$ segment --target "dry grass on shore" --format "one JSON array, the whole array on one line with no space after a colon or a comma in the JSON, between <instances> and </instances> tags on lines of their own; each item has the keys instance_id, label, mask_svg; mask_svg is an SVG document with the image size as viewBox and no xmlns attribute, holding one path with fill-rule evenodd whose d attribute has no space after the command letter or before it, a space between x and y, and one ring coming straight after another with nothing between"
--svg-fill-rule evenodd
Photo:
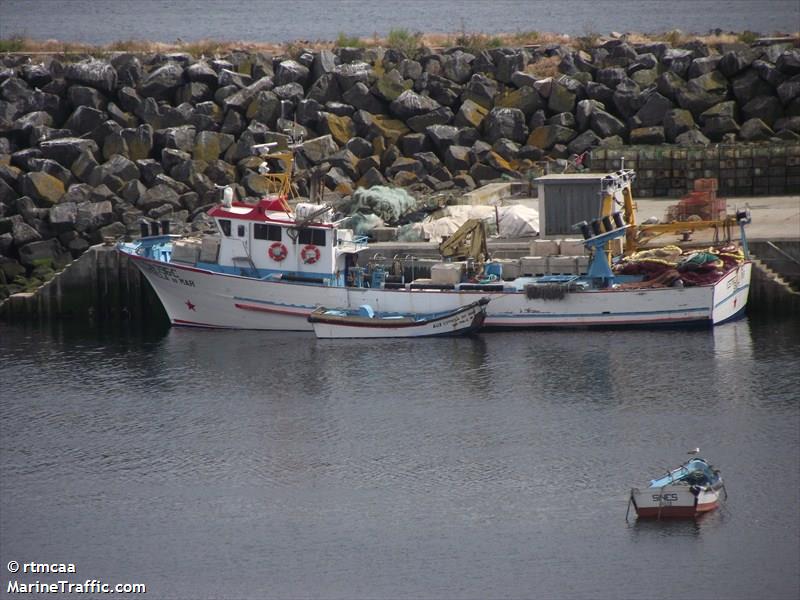
<instances>
[{"instance_id":1,"label":"dry grass on shore","mask_svg":"<svg viewBox=\"0 0 800 600\"><path fill-rule=\"evenodd\" d=\"M336 40L296 40L284 43L205 39L187 42L179 39L171 43L134 39L120 40L104 45L97 45L55 40L37 40L20 35L13 35L7 38L0 38L0 53L80 54L95 55L114 54L124 52L136 53L185 52L197 57L202 56L210 57L223 55L236 49L269 53L274 55L285 54L293 55L303 49L317 50L348 46L367 47L390 47L402 49L410 53L419 48L440 49L459 46L475 51L500 47L521 47L554 44L562 44L585 50L612 37L590 32L578 37L532 30L497 34L464 31L448 34L414 32L404 29L392 29L385 39L376 34L368 38L340 34ZM625 33L622 38L631 43L644 43L656 41L667 41L675 48L692 40L699 40L709 45L754 42L760 35L748 31L737 33L724 33L705 35L690 35L676 30L659 34ZM800 46L800 31L789 34Z\"/></svg>"}]
</instances>

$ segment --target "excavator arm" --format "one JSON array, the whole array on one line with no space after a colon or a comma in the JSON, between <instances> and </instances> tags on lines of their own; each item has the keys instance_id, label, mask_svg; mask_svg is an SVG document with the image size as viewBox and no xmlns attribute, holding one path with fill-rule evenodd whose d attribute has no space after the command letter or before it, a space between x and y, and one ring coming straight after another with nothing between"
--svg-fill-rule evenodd
<instances>
[{"instance_id":1,"label":"excavator arm","mask_svg":"<svg viewBox=\"0 0 800 600\"><path fill-rule=\"evenodd\" d=\"M452 235L439 244L439 251L442 257L457 260L472 259L481 264L489 258L486 239L486 231L484 222L479 219L469 219Z\"/></svg>"}]
</instances>

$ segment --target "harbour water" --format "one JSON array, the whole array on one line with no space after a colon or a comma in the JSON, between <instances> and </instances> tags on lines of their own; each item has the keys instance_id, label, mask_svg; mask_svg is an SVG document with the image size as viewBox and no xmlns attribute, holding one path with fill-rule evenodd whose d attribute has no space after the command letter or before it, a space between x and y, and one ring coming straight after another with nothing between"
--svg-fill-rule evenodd
<instances>
[{"instance_id":1,"label":"harbour water","mask_svg":"<svg viewBox=\"0 0 800 600\"><path fill-rule=\"evenodd\" d=\"M0 583L67 580L146 583L149 598L664 598L791 599L800 596L800 320L748 319L707 330L513 332L454 339L321 341L308 334L187 330L93 329L0 325ZM730 497L724 508L696 522L625 522L628 491L686 459L686 450L696 446L724 475ZM77 575L11 575L5 566L11 561L75 563Z\"/></svg>"},{"instance_id":2,"label":"harbour water","mask_svg":"<svg viewBox=\"0 0 800 600\"><path fill-rule=\"evenodd\" d=\"M316 0L150 0L138 2L123 2L119 0L1 0L0 5L0 38L21 35L34 38L102 44L131 39L169 42L207 39L276 42L299 40L335 40L340 33L361 37L384 36L392 29L452 34L462 31L492 34L534 31L582 35L592 32L606 34L612 31L665 32L676 28L686 32L703 33L719 28L724 31L791 32L800 29L800 5L794 0L682 0L673 3L656 0L495 0L488 2L481 0L331 0L327 2Z\"/></svg>"}]
</instances>

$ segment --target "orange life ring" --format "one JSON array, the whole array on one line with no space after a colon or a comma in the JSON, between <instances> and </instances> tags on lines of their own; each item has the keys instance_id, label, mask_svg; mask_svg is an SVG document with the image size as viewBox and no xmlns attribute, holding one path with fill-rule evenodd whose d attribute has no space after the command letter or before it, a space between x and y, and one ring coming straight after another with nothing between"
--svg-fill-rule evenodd
<instances>
[{"instance_id":1,"label":"orange life ring","mask_svg":"<svg viewBox=\"0 0 800 600\"><path fill-rule=\"evenodd\" d=\"M321 254L319 249L316 245L308 245L304 246L301 252L301 257L305 264L313 264L317 262L320 258Z\"/></svg>"},{"instance_id":2,"label":"orange life ring","mask_svg":"<svg viewBox=\"0 0 800 600\"><path fill-rule=\"evenodd\" d=\"M282 243L277 241L270 245L268 250L268 254L271 259L277 262L279 262L285 259L288 253L288 248Z\"/></svg>"}]
</instances>

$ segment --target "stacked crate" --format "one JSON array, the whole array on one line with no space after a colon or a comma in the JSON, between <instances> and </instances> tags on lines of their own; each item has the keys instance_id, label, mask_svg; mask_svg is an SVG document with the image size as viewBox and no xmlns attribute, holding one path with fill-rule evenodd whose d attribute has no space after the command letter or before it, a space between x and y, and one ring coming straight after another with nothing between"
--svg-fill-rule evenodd
<instances>
[{"instance_id":1,"label":"stacked crate","mask_svg":"<svg viewBox=\"0 0 800 600\"><path fill-rule=\"evenodd\" d=\"M694 191L690 192L675 205L671 206L667 209L666 219L668 222L685 221L695 218L705 221L713 221L723 219L727 212L727 203L725 199L717 197L718 183L717 178L701 178L694 181Z\"/></svg>"}]
</instances>

